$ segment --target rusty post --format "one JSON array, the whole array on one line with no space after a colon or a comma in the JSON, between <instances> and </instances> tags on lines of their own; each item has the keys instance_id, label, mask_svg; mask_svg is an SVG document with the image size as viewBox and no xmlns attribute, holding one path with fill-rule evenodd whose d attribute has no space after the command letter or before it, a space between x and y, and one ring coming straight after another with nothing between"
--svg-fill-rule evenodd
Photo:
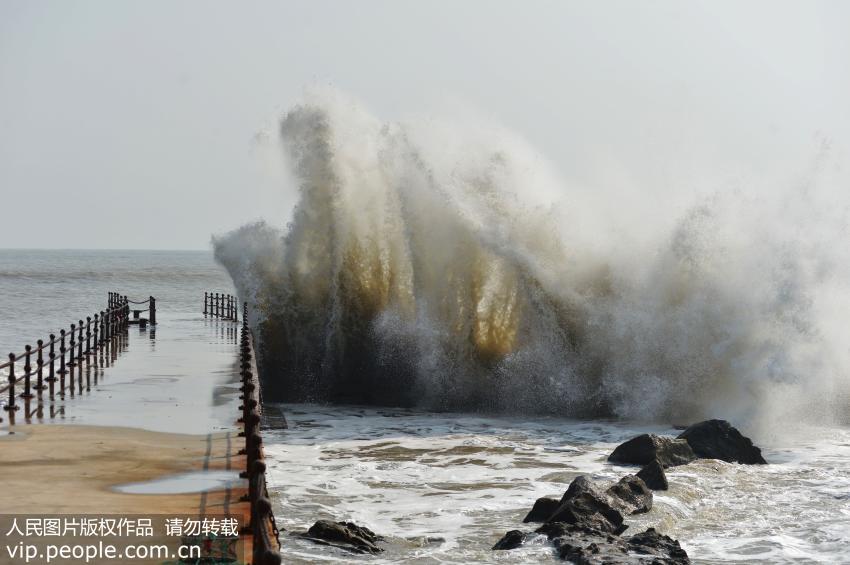
<instances>
[{"instance_id":1,"label":"rusty post","mask_svg":"<svg viewBox=\"0 0 850 565\"><path fill-rule=\"evenodd\" d=\"M24 393L20 394L22 398L31 398L32 396L30 383L31 369L30 359L31 357L31 349L32 349L30 345L25 345L25 359L24 370L25 386Z\"/></svg>"},{"instance_id":2,"label":"rusty post","mask_svg":"<svg viewBox=\"0 0 850 565\"><path fill-rule=\"evenodd\" d=\"M124 315L125 313L124 322L124 328L126 329L129 325L129 320L130 308L129 301L126 295L123 296L124 304Z\"/></svg>"},{"instance_id":3,"label":"rusty post","mask_svg":"<svg viewBox=\"0 0 850 565\"><path fill-rule=\"evenodd\" d=\"M156 325L156 300L154 296L149 296L149 322L152 326Z\"/></svg>"},{"instance_id":4,"label":"rusty post","mask_svg":"<svg viewBox=\"0 0 850 565\"><path fill-rule=\"evenodd\" d=\"M55 382L56 378L55 373L55 352L54 347L56 338L55 334L49 334L50 341L50 345L48 357L49 357L50 361L48 377L46 378L47 382L51 383Z\"/></svg>"},{"instance_id":5,"label":"rusty post","mask_svg":"<svg viewBox=\"0 0 850 565\"><path fill-rule=\"evenodd\" d=\"M10 353L9 358L10 362L8 379L9 387L9 403L3 408L7 411L14 411L20 409L15 403L15 385L16 381L14 369L16 358L14 353Z\"/></svg>"},{"instance_id":6,"label":"rusty post","mask_svg":"<svg viewBox=\"0 0 850 565\"><path fill-rule=\"evenodd\" d=\"M90 315L85 319L87 320L86 327L86 344L85 353L87 360L90 354L91 343L92 333L91 327L92 319Z\"/></svg>"},{"instance_id":7,"label":"rusty post","mask_svg":"<svg viewBox=\"0 0 850 565\"><path fill-rule=\"evenodd\" d=\"M81 366L83 362L83 321L79 319L77 346L78 346L77 357L77 361L79 366Z\"/></svg>"},{"instance_id":8,"label":"rusty post","mask_svg":"<svg viewBox=\"0 0 850 565\"><path fill-rule=\"evenodd\" d=\"M205 291L204 304L204 309L203 313L205 317L207 317L208 311L207 305L208 307L209 293Z\"/></svg>"},{"instance_id":9,"label":"rusty post","mask_svg":"<svg viewBox=\"0 0 850 565\"><path fill-rule=\"evenodd\" d=\"M65 376L69 370L66 369L65 358L66 351L65 342L65 337L66 333L63 328L60 332L60 368L59 372L60 396L64 397L65 383Z\"/></svg>"},{"instance_id":10,"label":"rusty post","mask_svg":"<svg viewBox=\"0 0 850 565\"><path fill-rule=\"evenodd\" d=\"M99 316L96 312L94 315L94 327L93 336L94 350L96 351L98 347L99 339Z\"/></svg>"},{"instance_id":11,"label":"rusty post","mask_svg":"<svg viewBox=\"0 0 850 565\"><path fill-rule=\"evenodd\" d=\"M52 343L51 346L51 351L49 352L50 364L50 375L47 379L49 386L49 392L51 400L53 399L54 395L54 387L56 379L54 375L55 352L53 350Z\"/></svg>"},{"instance_id":12,"label":"rusty post","mask_svg":"<svg viewBox=\"0 0 850 565\"><path fill-rule=\"evenodd\" d=\"M67 372L65 360L66 349L65 344L65 337L66 333L63 328L60 332L60 367L59 371L60 379L60 390L64 390L64 379Z\"/></svg>"},{"instance_id":13,"label":"rusty post","mask_svg":"<svg viewBox=\"0 0 850 565\"><path fill-rule=\"evenodd\" d=\"M75 357L75 344L76 328L75 324L70 324L70 342L69 359L68 366L73 368L76 364Z\"/></svg>"},{"instance_id":14,"label":"rusty post","mask_svg":"<svg viewBox=\"0 0 850 565\"><path fill-rule=\"evenodd\" d=\"M35 388L39 392L45 389L46 387L43 383L43 367L44 363L43 356L43 340L39 339L37 342L38 349L37 353L38 353L36 362L37 364L37 380Z\"/></svg>"},{"instance_id":15,"label":"rusty post","mask_svg":"<svg viewBox=\"0 0 850 565\"><path fill-rule=\"evenodd\" d=\"M218 314L217 310L218 304L218 293L215 293L215 298L213 303L212 312L212 316L217 318Z\"/></svg>"}]
</instances>

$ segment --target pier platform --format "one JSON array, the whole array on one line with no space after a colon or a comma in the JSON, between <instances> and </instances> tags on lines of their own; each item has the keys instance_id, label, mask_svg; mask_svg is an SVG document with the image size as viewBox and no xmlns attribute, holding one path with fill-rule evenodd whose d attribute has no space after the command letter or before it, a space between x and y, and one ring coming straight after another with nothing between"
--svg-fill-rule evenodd
<instances>
[{"instance_id":1,"label":"pier platform","mask_svg":"<svg viewBox=\"0 0 850 565\"><path fill-rule=\"evenodd\" d=\"M94 353L95 361L79 369L75 389L49 395L46 390L26 401L19 400L20 407L16 412L0 411L0 486L4 493L1 513L7 519L12 515L151 515L176 517L234 516L242 527L250 521L250 504L241 498L248 494L248 481L239 476L246 466L245 440L240 434L239 322L162 312L156 326L131 326L113 348ZM252 536L243 536L240 561L250 562ZM0 546L0 563L24 562L9 557ZM170 560L159 558L147 560L134 558L133 563L164 563ZM105 559L91 562L116 563L122 561Z\"/></svg>"}]
</instances>

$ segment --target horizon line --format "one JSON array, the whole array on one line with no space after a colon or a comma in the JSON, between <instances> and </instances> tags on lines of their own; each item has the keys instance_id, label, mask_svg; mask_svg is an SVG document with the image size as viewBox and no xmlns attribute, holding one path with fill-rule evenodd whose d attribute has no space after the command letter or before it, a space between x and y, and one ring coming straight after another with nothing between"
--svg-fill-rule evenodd
<instances>
[{"instance_id":1,"label":"horizon line","mask_svg":"<svg viewBox=\"0 0 850 565\"><path fill-rule=\"evenodd\" d=\"M119 248L115 247L111 248L98 248L76 247L50 248L46 247L0 247L0 251L171 251L175 252L182 251L212 251L212 247L202 248Z\"/></svg>"}]
</instances>

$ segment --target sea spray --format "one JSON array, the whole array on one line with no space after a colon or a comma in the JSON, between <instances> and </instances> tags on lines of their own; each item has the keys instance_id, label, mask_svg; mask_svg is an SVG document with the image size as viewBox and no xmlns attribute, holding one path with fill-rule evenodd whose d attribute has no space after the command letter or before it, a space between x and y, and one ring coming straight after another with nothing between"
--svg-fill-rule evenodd
<instances>
[{"instance_id":1,"label":"sea spray","mask_svg":"<svg viewBox=\"0 0 850 565\"><path fill-rule=\"evenodd\" d=\"M587 233L587 222L569 222L569 218L594 217L595 210L585 211L529 145L501 129L478 129L432 120L385 124L342 95L323 93L290 110L279 123L285 159L299 183L299 202L283 232L259 222L214 239L216 257L230 272L240 293L254 303L265 392L280 399L412 405L431 408L554 413L569 416L606 416L684 422L707 417L727 417L753 424L807 417L830 419L845 412L848 386L848 347L841 339L840 322L848 313L847 208L814 191L809 181L764 198L733 191L701 199L668 228L648 226L638 216L612 236L608 225Z\"/></svg>"}]
</instances>

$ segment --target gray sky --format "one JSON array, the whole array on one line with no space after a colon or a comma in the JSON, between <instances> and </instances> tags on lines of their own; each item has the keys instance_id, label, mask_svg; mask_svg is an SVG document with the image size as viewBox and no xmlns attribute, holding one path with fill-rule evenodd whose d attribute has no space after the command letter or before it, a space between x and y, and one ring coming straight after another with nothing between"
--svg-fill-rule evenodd
<instances>
[{"instance_id":1,"label":"gray sky","mask_svg":"<svg viewBox=\"0 0 850 565\"><path fill-rule=\"evenodd\" d=\"M0 0L0 247L202 249L211 236L262 216L279 225L286 221L292 195L269 170L268 157L253 141L257 132L267 129L312 84L330 84L361 100L385 120L462 105L521 134L555 165L568 187L629 202L674 198L750 177L782 178L806 169L825 140L831 148L829 165L845 176L850 139L850 2L723 2L363 1L359 2L70 1Z\"/></svg>"}]
</instances>

